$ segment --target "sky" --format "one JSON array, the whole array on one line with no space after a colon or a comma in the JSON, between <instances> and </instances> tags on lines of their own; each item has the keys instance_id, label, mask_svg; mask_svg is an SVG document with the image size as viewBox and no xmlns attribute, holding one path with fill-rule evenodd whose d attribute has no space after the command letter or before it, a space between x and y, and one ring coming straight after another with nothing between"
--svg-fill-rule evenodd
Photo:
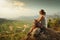
<instances>
[{"instance_id":1,"label":"sky","mask_svg":"<svg viewBox=\"0 0 60 40\"><path fill-rule=\"evenodd\" d=\"M44 9L47 15L52 15L56 13L60 13L60 0L0 0L0 18L14 18L22 16L32 16L39 15L39 11L42 9Z\"/></svg>"}]
</instances>

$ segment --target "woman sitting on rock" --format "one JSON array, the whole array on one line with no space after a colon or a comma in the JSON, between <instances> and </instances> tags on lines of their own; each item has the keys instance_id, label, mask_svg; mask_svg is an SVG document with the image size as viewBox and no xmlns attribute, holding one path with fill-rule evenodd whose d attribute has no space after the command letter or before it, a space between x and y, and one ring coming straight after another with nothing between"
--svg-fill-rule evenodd
<instances>
[{"instance_id":1,"label":"woman sitting on rock","mask_svg":"<svg viewBox=\"0 0 60 40\"><path fill-rule=\"evenodd\" d=\"M37 34L36 35L40 33L41 32L45 33L46 23L45 16L46 14L44 10L42 8L40 12L39 10L39 14L40 14L39 18L35 19L34 22L34 23L29 33L28 34L28 35L32 34L33 35Z\"/></svg>"}]
</instances>

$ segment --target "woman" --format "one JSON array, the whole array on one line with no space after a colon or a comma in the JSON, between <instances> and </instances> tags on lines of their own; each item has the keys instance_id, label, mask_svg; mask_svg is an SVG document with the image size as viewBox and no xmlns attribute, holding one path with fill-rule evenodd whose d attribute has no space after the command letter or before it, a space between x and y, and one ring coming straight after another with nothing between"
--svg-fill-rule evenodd
<instances>
[{"instance_id":1,"label":"woman","mask_svg":"<svg viewBox=\"0 0 60 40\"><path fill-rule=\"evenodd\" d=\"M34 34L39 34L40 32L44 32L45 33L46 24L45 17L46 14L44 10L42 8L41 11L39 11L40 16L38 16L40 17L34 20L34 24L31 29L29 33L28 34L29 36L31 32L34 36Z\"/></svg>"}]
</instances>

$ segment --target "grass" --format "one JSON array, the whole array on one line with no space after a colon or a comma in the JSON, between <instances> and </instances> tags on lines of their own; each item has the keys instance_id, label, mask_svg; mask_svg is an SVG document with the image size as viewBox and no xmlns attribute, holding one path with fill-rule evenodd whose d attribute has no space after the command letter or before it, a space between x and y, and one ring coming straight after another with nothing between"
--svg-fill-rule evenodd
<instances>
[{"instance_id":1,"label":"grass","mask_svg":"<svg viewBox=\"0 0 60 40\"><path fill-rule=\"evenodd\" d=\"M30 23L32 22L22 21L7 21L9 22L5 22L1 24L0 25L0 40L20 40L24 38L28 32L32 24ZM22 30L24 29L23 25L27 25L28 23L29 28L28 28L23 32ZM9 26L13 27L13 28L12 32L9 28ZM22 28L19 28L20 27Z\"/></svg>"},{"instance_id":2,"label":"grass","mask_svg":"<svg viewBox=\"0 0 60 40\"><path fill-rule=\"evenodd\" d=\"M19 40L24 39L27 34L29 30L32 25L32 21L12 21L8 20L8 21L1 23L0 24L0 40ZM24 29L24 25L28 25L28 29L27 27L26 30L23 32L22 30ZM10 30L9 26L13 27L12 28L12 30ZM60 30L60 27L57 29Z\"/></svg>"}]
</instances>

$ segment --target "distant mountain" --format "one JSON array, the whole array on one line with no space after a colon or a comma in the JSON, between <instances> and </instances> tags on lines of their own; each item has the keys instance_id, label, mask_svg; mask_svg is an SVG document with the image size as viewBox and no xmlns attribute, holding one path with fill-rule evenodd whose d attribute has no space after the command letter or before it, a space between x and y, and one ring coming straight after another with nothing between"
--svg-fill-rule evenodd
<instances>
[{"instance_id":1,"label":"distant mountain","mask_svg":"<svg viewBox=\"0 0 60 40\"><path fill-rule=\"evenodd\" d=\"M48 20L50 18L60 18L60 14L55 14L53 15L47 15Z\"/></svg>"},{"instance_id":2,"label":"distant mountain","mask_svg":"<svg viewBox=\"0 0 60 40\"><path fill-rule=\"evenodd\" d=\"M2 18L0 18L0 19L0 24L5 22L9 20Z\"/></svg>"},{"instance_id":3,"label":"distant mountain","mask_svg":"<svg viewBox=\"0 0 60 40\"><path fill-rule=\"evenodd\" d=\"M18 20L27 21L31 21L37 18L39 16L21 16L16 18L13 20Z\"/></svg>"},{"instance_id":4,"label":"distant mountain","mask_svg":"<svg viewBox=\"0 0 60 40\"><path fill-rule=\"evenodd\" d=\"M4 18L0 18L0 24L11 22L16 21L14 20L6 19Z\"/></svg>"},{"instance_id":5,"label":"distant mountain","mask_svg":"<svg viewBox=\"0 0 60 40\"><path fill-rule=\"evenodd\" d=\"M15 20L24 21L32 21L37 18L38 18L38 14L37 16L21 16L16 18L12 18L11 20ZM54 16L51 15L47 15L47 18L52 17Z\"/></svg>"},{"instance_id":6,"label":"distant mountain","mask_svg":"<svg viewBox=\"0 0 60 40\"><path fill-rule=\"evenodd\" d=\"M25 21L31 21L37 18L39 16L37 15L33 16L21 16L14 18L7 19L10 20L17 20L22 21L20 20ZM60 19L60 14L56 14L52 15L46 15L47 19L52 18L54 18L59 17ZM0 22L2 20L2 18L0 18L1 19ZM3 20L7 20L6 19L3 19Z\"/></svg>"}]
</instances>

